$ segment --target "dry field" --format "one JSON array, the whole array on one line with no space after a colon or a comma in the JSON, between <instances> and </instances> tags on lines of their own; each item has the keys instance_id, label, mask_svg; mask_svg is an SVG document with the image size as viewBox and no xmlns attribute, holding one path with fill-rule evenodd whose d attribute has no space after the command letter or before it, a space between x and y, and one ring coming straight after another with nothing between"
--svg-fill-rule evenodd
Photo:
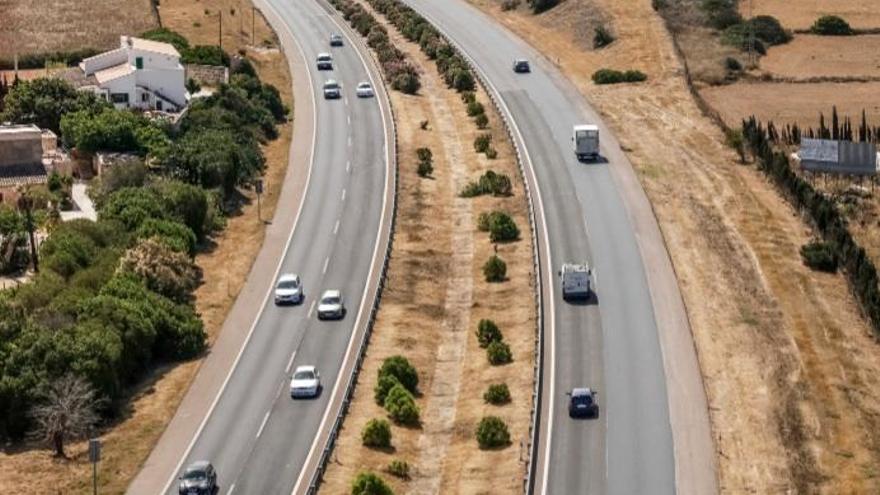
<instances>
[{"instance_id":1,"label":"dry field","mask_svg":"<svg viewBox=\"0 0 880 495\"><path fill-rule=\"evenodd\" d=\"M751 0L753 15L771 15L779 19L783 26L789 29L808 29L819 17L830 14L837 15L843 18L854 28L875 28L880 27L880 12L876 0ZM739 4L741 13L747 17L749 0L741 0Z\"/></svg>"},{"instance_id":2,"label":"dry field","mask_svg":"<svg viewBox=\"0 0 880 495\"><path fill-rule=\"evenodd\" d=\"M98 478L100 493L123 493L167 425L201 364L200 359L156 370L134 393L128 414L118 423L101 434L104 445ZM256 207L252 195L246 193L251 202L243 206L237 215L228 219L227 228L214 240L216 244L211 251L197 255L196 262L203 271L204 284L196 290L196 309L203 319L210 343L215 340L225 318L244 282L263 240L265 226L256 220ZM0 453L0 493L31 493L52 494L91 493L91 466L88 462L87 445L80 441L69 448L70 461L59 461L52 458L49 450L28 448ZM263 148L267 163L264 179L266 185L262 199L262 218L270 218L274 214L281 185L287 166L292 127L292 122L279 127L279 138ZM286 60L279 50L248 51L261 78L279 88L285 102L292 108L292 89ZM209 40L205 27L197 28L190 22L181 23L169 13L176 4L189 4L188 0L163 0L163 23L193 40ZM229 40L226 50L246 49L244 37ZM258 33L272 33L261 16L257 16ZM200 8L213 8L215 0L199 0Z\"/></svg>"},{"instance_id":3,"label":"dry field","mask_svg":"<svg viewBox=\"0 0 880 495\"><path fill-rule=\"evenodd\" d=\"M715 86L702 89L700 93L711 106L720 113L723 120L730 125L737 126L742 120L754 114L763 121L772 120L775 124L796 123L802 126L817 127L820 111L829 119L833 105L837 105L838 113L842 116L847 115L858 121L864 108L870 122L880 122L880 101L877 97L880 92L880 82L854 83L757 83L739 82L728 86Z\"/></svg>"},{"instance_id":4,"label":"dry field","mask_svg":"<svg viewBox=\"0 0 880 495\"><path fill-rule=\"evenodd\" d=\"M476 230L477 215L491 209L503 209L511 213L524 236L528 236L527 209L511 148L494 112L489 114L498 159L490 161L474 152L472 142L478 131L468 118L458 95L445 87L432 63L412 44L406 42L390 28L394 42L417 62L422 71L422 88L418 96L390 93L398 124L400 171L397 226L387 284L354 399L321 489L322 493L346 495L357 472L365 468L381 474L398 493L517 493L525 470L520 443L527 441L532 382L535 318L533 299L531 248L527 237L514 243L498 245L498 253L508 264L508 281L494 285L485 282L480 268L493 251L487 235ZM372 399L377 371L383 359L396 353L406 356L419 372L421 394L416 400L423 414L420 428L393 427L393 452L375 451L361 445L360 432L369 419L387 415ZM489 317L497 323L513 352L514 362L505 366L491 367L474 337L478 320ZM516 184L512 198L458 198L457 194L465 184L489 168L509 174ZM491 414L504 418L510 429L512 445L500 450L480 451L474 435L479 418ZM489 383L507 382L513 401L505 406L486 405L481 397ZM416 173L415 148L426 145L434 152L434 178L421 180ZM402 459L410 464L410 480L399 480L384 471L392 459ZM420 121L429 121L428 131L419 129ZM477 97L490 109L485 93Z\"/></svg>"},{"instance_id":5,"label":"dry field","mask_svg":"<svg viewBox=\"0 0 880 495\"><path fill-rule=\"evenodd\" d=\"M137 34L158 26L158 21L151 6L151 0L0 0L0 59L12 59L15 54L36 53L76 50L87 48L100 50L118 47L119 36L125 34Z\"/></svg>"},{"instance_id":6,"label":"dry field","mask_svg":"<svg viewBox=\"0 0 880 495\"><path fill-rule=\"evenodd\" d=\"M682 63L677 59L670 36L648 0L629 2L594 0L612 20L619 41L599 53L580 49L574 35L524 11L500 12L498 0L471 0L546 54L560 58L560 67L607 119L627 151L651 200L679 278L709 398L710 414L717 448L720 488L726 493L876 493L880 488L876 467L880 457L880 403L876 395L880 353L841 276L812 273L801 264L797 251L810 237L809 229L754 167L740 165L732 152L723 145L723 133L701 113L684 83ZM589 81L592 72L603 66L642 68L650 78L645 84L596 87Z\"/></svg>"},{"instance_id":7,"label":"dry field","mask_svg":"<svg viewBox=\"0 0 880 495\"><path fill-rule=\"evenodd\" d=\"M768 50L768 54L760 60L760 69L777 77L796 79L819 77L852 77L857 78L880 77L880 35L869 35L834 37L811 35L796 35L792 41L786 44L772 47Z\"/></svg>"}]
</instances>

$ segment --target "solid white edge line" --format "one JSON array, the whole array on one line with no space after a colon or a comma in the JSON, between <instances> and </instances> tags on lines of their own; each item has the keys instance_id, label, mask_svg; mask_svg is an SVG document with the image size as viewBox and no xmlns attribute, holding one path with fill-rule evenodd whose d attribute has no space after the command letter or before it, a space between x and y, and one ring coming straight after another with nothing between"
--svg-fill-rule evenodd
<instances>
[{"instance_id":1,"label":"solid white edge line","mask_svg":"<svg viewBox=\"0 0 880 495\"><path fill-rule=\"evenodd\" d=\"M264 417L256 435L256 439L260 437L266 425L271 413L271 409L266 412L266 413Z\"/></svg>"},{"instance_id":2,"label":"solid white edge line","mask_svg":"<svg viewBox=\"0 0 880 495\"><path fill-rule=\"evenodd\" d=\"M368 276L366 280L359 311L349 342L344 359L340 367L340 373L344 370L352 355L352 351L358 327L366 309L367 287L373 276L381 238L386 218L388 189L395 170L390 168L391 158L387 141L389 128L384 109L387 109L385 101L381 98L377 98L380 109L380 115L382 119L384 135L384 149L386 157L386 179L383 194L382 213L380 217L380 223L374 247L374 251ZM332 404L339 391L339 387L342 382L342 376L337 376L327 407L319 427L315 434L311 447L300 472L291 494L296 494L304 479L306 469L314 455L321 432L325 429ZM377 87L374 77L362 53L355 47L355 52L361 60L373 87ZM348 32L340 24L334 15L329 15L330 20L338 27L340 31L348 40L350 44L354 45L353 41ZM375 298L380 294L378 285ZM391 233L389 233L389 243L391 239ZM346 379L352 379L350 374ZM387 93L383 91L384 95L388 97ZM390 98L386 104L390 105ZM310 478L312 473L308 473Z\"/></svg>"},{"instance_id":3,"label":"solid white edge line","mask_svg":"<svg viewBox=\"0 0 880 495\"><path fill-rule=\"evenodd\" d=\"M550 448L552 440L552 428L555 398L555 301L556 293L552 258L543 201L541 195L540 187L526 143L520 130L509 108L497 88L491 81L486 72L466 50L449 36L440 28L437 22L423 12L417 11L422 15L464 54L481 73L485 82L495 94L496 100L502 107L508 118L508 122L512 127L522 147L522 153L528 165L528 169L535 186L536 203L540 206L540 213L543 226L548 271L544 275L544 282L549 281L550 300L546 302L549 306L549 338L545 340L545 345L549 341L551 361L550 366L549 397L550 402L548 412L547 435L545 441L545 449L542 473L542 485L540 495L547 494ZM540 428L538 423L535 427ZM545 311L545 322L547 315Z\"/></svg>"},{"instance_id":4,"label":"solid white edge line","mask_svg":"<svg viewBox=\"0 0 880 495\"><path fill-rule=\"evenodd\" d=\"M244 351L247 347L256 326L262 315L273 289L271 283L259 311L249 329L248 334L218 392L192 439L163 489L162 493L168 492L182 466L205 427L236 368ZM299 51L305 65L310 89L313 114L313 129L308 171L305 184L296 216L282 255L279 259L273 279L277 279L289 248L301 214L310 183L315 153L317 129L317 110L312 79L313 74L307 60L305 52L288 26L282 23ZM268 3L267 8L272 10L277 17L281 18L280 14Z\"/></svg>"}]
</instances>

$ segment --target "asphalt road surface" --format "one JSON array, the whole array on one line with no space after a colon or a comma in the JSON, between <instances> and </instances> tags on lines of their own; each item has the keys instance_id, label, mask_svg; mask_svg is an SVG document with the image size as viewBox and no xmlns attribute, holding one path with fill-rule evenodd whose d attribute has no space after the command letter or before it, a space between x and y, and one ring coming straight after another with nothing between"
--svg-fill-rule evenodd
<instances>
[{"instance_id":1,"label":"asphalt road surface","mask_svg":"<svg viewBox=\"0 0 880 495\"><path fill-rule=\"evenodd\" d=\"M386 185L385 129L378 98L356 98L356 83L370 80L365 65L347 38L343 47L329 47L328 37L341 31L315 1L268 0L268 4L278 19L285 23L302 48L311 71L293 77L310 77L317 102L315 128L316 138L311 173L302 209L281 265L281 273L294 272L302 277L306 299L298 306L276 306L270 297L261 311L250 338L215 407L181 463L181 469L194 460L210 460L217 470L220 493L267 494L291 494L323 419L360 311L368 314L372 301L363 301L366 285L379 274L370 270L375 255L382 256L384 245L377 251ZM292 400L289 394L289 375L298 365L316 365L324 388L318 398ZM342 321L318 321L314 303L324 289L342 289L348 312ZM324 100L321 90L324 80L332 78L343 84L343 99ZM313 62L319 52L333 53L334 70L318 72ZM167 493L177 493L176 479L166 487ZM278 208L293 208L297 205L279 204Z\"/></svg>"},{"instance_id":2,"label":"asphalt road surface","mask_svg":"<svg viewBox=\"0 0 880 495\"><path fill-rule=\"evenodd\" d=\"M574 87L560 76L558 70L532 48L462 0L405 0L449 36L477 64L500 95L521 134L535 172L542 200L549 243L551 297L544 305L547 356L552 358L544 372L545 428L549 429L549 450L539 450L536 493L566 494L669 494L675 492L675 466L664 368L654 311L642 259L631 221L610 168L627 165L619 146L608 146L608 130L603 126L602 158L596 163L578 163L573 153L571 140L573 124L601 123ZM562 302L557 272L562 263L588 261L595 269L596 299L587 305ZM575 420L568 418L566 390L586 385L599 391L600 416L593 420ZM532 61L531 74L517 74L512 71L513 58L526 58Z\"/></svg>"}]
</instances>

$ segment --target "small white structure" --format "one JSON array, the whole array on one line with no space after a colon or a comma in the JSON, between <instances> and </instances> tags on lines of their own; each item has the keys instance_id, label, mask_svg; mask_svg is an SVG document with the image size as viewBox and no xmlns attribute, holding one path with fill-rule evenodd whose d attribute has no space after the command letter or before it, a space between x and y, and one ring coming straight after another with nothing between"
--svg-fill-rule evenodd
<instances>
[{"instance_id":1,"label":"small white structure","mask_svg":"<svg viewBox=\"0 0 880 495\"><path fill-rule=\"evenodd\" d=\"M854 142L820 139L802 138L796 157L804 171L847 175L872 176L878 174L878 153L875 145L871 143Z\"/></svg>"},{"instance_id":2,"label":"small white structure","mask_svg":"<svg viewBox=\"0 0 880 495\"><path fill-rule=\"evenodd\" d=\"M182 110L187 105L187 93L185 87L185 70L180 61L180 53L170 44L126 36L120 36L120 48L85 59L78 65L85 80L76 85L80 90L92 91L110 101L118 108L133 108L174 112Z\"/></svg>"}]
</instances>

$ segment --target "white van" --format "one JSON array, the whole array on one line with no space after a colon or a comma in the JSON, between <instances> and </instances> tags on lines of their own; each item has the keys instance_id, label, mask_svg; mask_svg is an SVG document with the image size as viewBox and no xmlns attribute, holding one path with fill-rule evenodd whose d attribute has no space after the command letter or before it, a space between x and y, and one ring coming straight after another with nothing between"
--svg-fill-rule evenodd
<instances>
[{"instance_id":1,"label":"white van","mask_svg":"<svg viewBox=\"0 0 880 495\"><path fill-rule=\"evenodd\" d=\"M578 160L584 160L589 159L594 160L598 158L599 154L599 128L595 125L577 125L573 127L573 135L572 139L574 151Z\"/></svg>"}]
</instances>

